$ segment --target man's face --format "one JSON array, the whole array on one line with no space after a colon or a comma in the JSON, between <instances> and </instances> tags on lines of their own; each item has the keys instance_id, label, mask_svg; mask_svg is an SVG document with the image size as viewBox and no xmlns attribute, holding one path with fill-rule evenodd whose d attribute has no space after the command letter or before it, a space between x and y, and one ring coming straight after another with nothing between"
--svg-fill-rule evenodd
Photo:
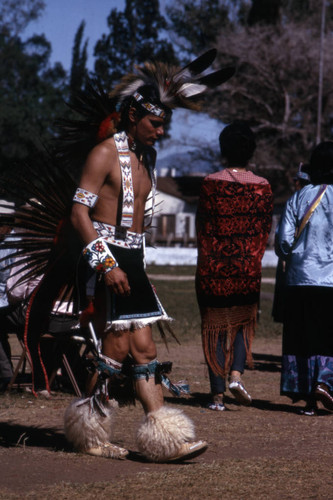
<instances>
[{"instance_id":1,"label":"man's face","mask_svg":"<svg viewBox=\"0 0 333 500\"><path fill-rule=\"evenodd\" d=\"M137 121L135 135L135 140L139 141L142 145L147 146L153 146L158 139L164 135L164 128L165 122L163 118L155 116L154 114L147 114L142 118Z\"/></svg>"}]
</instances>

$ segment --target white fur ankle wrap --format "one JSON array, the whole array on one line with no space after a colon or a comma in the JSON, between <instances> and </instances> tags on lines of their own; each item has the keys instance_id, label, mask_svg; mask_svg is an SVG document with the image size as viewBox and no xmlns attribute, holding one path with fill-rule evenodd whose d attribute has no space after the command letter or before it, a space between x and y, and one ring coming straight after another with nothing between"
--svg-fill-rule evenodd
<instances>
[{"instance_id":1,"label":"white fur ankle wrap","mask_svg":"<svg viewBox=\"0 0 333 500\"><path fill-rule=\"evenodd\" d=\"M184 442L192 441L195 439L194 424L181 410L167 407L160 407L162 408L148 414L139 428L137 434L137 445L141 453L150 460L156 462L162 462L176 455Z\"/></svg>"},{"instance_id":2,"label":"white fur ankle wrap","mask_svg":"<svg viewBox=\"0 0 333 500\"><path fill-rule=\"evenodd\" d=\"M92 406L89 399L85 401L81 399L75 399L68 407L65 412L64 419L64 426L66 438L74 447L78 451L85 451L91 448L97 447L105 443L110 441L112 430L113 416L118 405L115 401L111 401L103 405L106 416L103 416L100 411Z\"/></svg>"}]
</instances>

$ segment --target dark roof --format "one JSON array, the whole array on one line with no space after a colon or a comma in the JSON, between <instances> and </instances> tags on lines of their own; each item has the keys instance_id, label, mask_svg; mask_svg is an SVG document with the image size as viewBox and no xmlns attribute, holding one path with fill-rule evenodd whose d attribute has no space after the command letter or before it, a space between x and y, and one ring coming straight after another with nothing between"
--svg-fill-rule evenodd
<instances>
[{"instance_id":1,"label":"dark roof","mask_svg":"<svg viewBox=\"0 0 333 500\"><path fill-rule=\"evenodd\" d=\"M196 176L190 176L168 177L158 177L157 182L157 190L164 193L175 197L183 200L188 203L197 203L201 184L204 178L204 175Z\"/></svg>"}]
</instances>

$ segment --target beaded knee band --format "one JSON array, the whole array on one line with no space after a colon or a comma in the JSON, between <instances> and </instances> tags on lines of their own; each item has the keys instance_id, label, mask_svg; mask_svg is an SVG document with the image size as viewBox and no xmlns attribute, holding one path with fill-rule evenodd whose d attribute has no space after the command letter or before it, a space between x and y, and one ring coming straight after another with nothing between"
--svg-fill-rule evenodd
<instances>
[{"instance_id":1,"label":"beaded knee band","mask_svg":"<svg viewBox=\"0 0 333 500\"><path fill-rule=\"evenodd\" d=\"M110 377L114 375L120 375L122 371L123 364L106 356L102 354L99 354L97 362L97 368L100 373L105 373Z\"/></svg>"},{"instance_id":2,"label":"beaded knee band","mask_svg":"<svg viewBox=\"0 0 333 500\"><path fill-rule=\"evenodd\" d=\"M159 363L156 359L146 364L135 365L132 367L132 371L134 380L140 380L145 379L148 381L149 378L151 378L155 377L156 371L159 364Z\"/></svg>"}]
</instances>

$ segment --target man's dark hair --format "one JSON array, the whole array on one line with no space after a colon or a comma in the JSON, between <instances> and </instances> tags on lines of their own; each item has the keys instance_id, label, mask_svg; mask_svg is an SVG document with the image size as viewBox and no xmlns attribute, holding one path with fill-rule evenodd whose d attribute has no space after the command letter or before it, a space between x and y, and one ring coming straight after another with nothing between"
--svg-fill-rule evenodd
<instances>
[{"instance_id":1,"label":"man's dark hair","mask_svg":"<svg viewBox=\"0 0 333 500\"><path fill-rule=\"evenodd\" d=\"M234 121L223 129L219 137L221 156L227 160L229 166L238 166L245 167L255 151L256 145L254 133L246 123L241 121Z\"/></svg>"},{"instance_id":2,"label":"man's dark hair","mask_svg":"<svg viewBox=\"0 0 333 500\"><path fill-rule=\"evenodd\" d=\"M125 98L122 104L121 109L121 121L119 129L127 129L128 123L128 117L130 108L135 108L139 119L150 113L143 105L136 101L136 99L132 96L130 96ZM157 88L153 85L143 85L136 90L143 98L145 103L149 103L155 105L164 110L166 114L165 119L166 121L170 118L172 113L171 109L167 107L161 103L159 93Z\"/></svg>"},{"instance_id":3,"label":"man's dark hair","mask_svg":"<svg viewBox=\"0 0 333 500\"><path fill-rule=\"evenodd\" d=\"M319 184L333 184L333 141L326 141L317 145L311 154L310 163L308 170L311 179L311 183L316 185Z\"/></svg>"}]
</instances>

